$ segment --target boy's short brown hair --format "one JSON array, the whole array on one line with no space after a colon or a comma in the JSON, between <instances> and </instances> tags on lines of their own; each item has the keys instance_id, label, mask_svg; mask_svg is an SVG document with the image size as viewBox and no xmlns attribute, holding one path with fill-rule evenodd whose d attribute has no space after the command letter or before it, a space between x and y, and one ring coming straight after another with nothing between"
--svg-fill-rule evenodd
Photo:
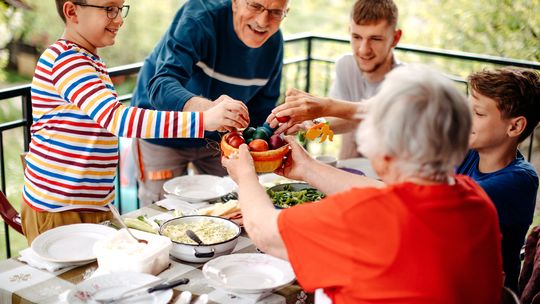
<instances>
[{"instance_id":1,"label":"boy's short brown hair","mask_svg":"<svg viewBox=\"0 0 540 304\"><path fill-rule=\"evenodd\" d=\"M357 24L362 25L375 22L382 20L386 20L390 26L396 27L398 19L398 9L395 3L391 0L357 0L354 5L351 14L351 19Z\"/></svg>"},{"instance_id":2,"label":"boy's short brown hair","mask_svg":"<svg viewBox=\"0 0 540 304\"><path fill-rule=\"evenodd\" d=\"M86 0L79 0L75 1L71 0L55 0L56 4L57 12L65 24L66 20L66 19L64 15L63 10L64 3L68 2L84 4L86 3Z\"/></svg>"},{"instance_id":3,"label":"boy's short brown hair","mask_svg":"<svg viewBox=\"0 0 540 304\"><path fill-rule=\"evenodd\" d=\"M512 118L522 116L526 118L527 124L525 129L518 139L518 143L522 141L530 135L538 124L540 117L540 73L536 70L512 67L505 67L503 68L485 70L471 74L468 79L469 85L472 90L495 101L500 112L502 118Z\"/></svg>"}]
</instances>

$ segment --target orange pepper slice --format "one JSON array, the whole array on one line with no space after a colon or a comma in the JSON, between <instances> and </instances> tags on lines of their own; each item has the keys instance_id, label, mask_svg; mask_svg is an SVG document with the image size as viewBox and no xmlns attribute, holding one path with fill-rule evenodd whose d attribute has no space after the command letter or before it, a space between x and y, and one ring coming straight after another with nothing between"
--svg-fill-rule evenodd
<instances>
[{"instance_id":1,"label":"orange pepper slice","mask_svg":"<svg viewBox=\"0 0 540 304\"><path fill-rule=\"evenodd\" d=\"M318 137L321 136L319 143L321 143L328 139L333 142L333 137L334 133L330 128L330 126L325 122L321 122L316 124L307 130L305 137L310 140L314 140Z\"/></svg>"},{"instance_id":2,"label":"orange pepper slice","mask_svg":"<svg viewBox=\"0 0 540 304\"><path fill-rule=\"evenodd\" d=\"M313 140L322 134L322 128L325 124L326 123L322 122L314 125L307 130L305 137L310 140Z\"/></svg>"}]
</instances>

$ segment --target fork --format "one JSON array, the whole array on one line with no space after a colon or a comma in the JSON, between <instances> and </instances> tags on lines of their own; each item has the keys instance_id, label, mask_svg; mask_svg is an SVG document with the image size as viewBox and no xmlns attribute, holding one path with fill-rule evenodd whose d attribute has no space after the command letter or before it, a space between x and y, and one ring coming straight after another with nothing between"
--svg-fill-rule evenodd
<instances>
[{"instance_id":1,"label":"fork","mask_svg":"<svg viewBox=\"0 0 540 304\"><path fill-rule=\"evenodd\" d=\"M120 213L118 211L115 206L112 203L108 205L113 215L117 221L119 221L121 226L126 229L126 230L130 235L132 237L140 243L148 244L148 241L135 237L131 231L128 228L121 217Z\"/></svg>"}]
</instances>

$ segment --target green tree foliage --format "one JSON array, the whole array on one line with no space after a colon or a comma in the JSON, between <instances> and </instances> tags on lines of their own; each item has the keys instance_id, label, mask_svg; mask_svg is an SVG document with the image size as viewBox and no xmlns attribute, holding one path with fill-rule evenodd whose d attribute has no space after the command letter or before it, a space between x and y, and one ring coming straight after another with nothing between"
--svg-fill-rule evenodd
<instances>
[{"instance_id":1,"label":"green tree foliage","mask_svg":"<svg viewBox=\"0 0 540 304\"><path fill-rule=\"evenodd\" d=\"M400 10L400 26L405 30L401 43L508 57L525 60L538 61L540 57L539 37L540 33L540 15L538 11L540 0L483 0L479 1L459 0L395 0ZM131 5L130 13L118 36L116 45L102 50L100 54L104 57L110 67L141 61L152 49L168 27L172 18L178 9L186 0L129 0L125 3ZM344 36L348 35L349 13L354 1L336 0L290 0L290 11L282 26L285 35L303 32L319 34ZM24 12L24 28L20 36L26 42L44 48L62 34L63 24L57 15L54 1L26 0L35 10ZM7 23L6 18L0 19L0 23Z\"/></svg>"},{"instance_id":2,"label":"green tree foliage","mask_svg":"<svg viewBox=\"0 0 540 304\"><path fill-rule=\"evenodd\" d=\"M540 61L540 0L488 0L480 1L458 0L432 0L428 1L399 1L399 6L405 10L403 26L406 34L403 41L407 43L446 49L513 58L532 61Z\"/></svg>"}]
</instances>

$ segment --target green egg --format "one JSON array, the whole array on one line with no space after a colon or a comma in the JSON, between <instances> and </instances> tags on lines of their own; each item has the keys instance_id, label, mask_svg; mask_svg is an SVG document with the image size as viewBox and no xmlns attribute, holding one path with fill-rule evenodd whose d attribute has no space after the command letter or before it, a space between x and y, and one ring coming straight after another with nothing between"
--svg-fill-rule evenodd
<instances>
[{"instance_id":1,"label":"green egg","mask_svg":"<svg viewBox=\"0 0 540 304\"><path fill-rule=\"evenodd\" d=\"M252 139L254 134L256 130L254 127L247 127L243 132L243 136L246 141L249 139Z\"/></svg>"},{"instance_id":2,"label":"green egg","mask_svg":"<svg viewBox=\"0 0 540 304\"><path fill-rule=\"evenodd\" d=\"M261 127L258 127L255 131L253 135L253 139L262 139L266 141L269 139L270 135L266 129Z\"/></svg>"}]
</instances>

